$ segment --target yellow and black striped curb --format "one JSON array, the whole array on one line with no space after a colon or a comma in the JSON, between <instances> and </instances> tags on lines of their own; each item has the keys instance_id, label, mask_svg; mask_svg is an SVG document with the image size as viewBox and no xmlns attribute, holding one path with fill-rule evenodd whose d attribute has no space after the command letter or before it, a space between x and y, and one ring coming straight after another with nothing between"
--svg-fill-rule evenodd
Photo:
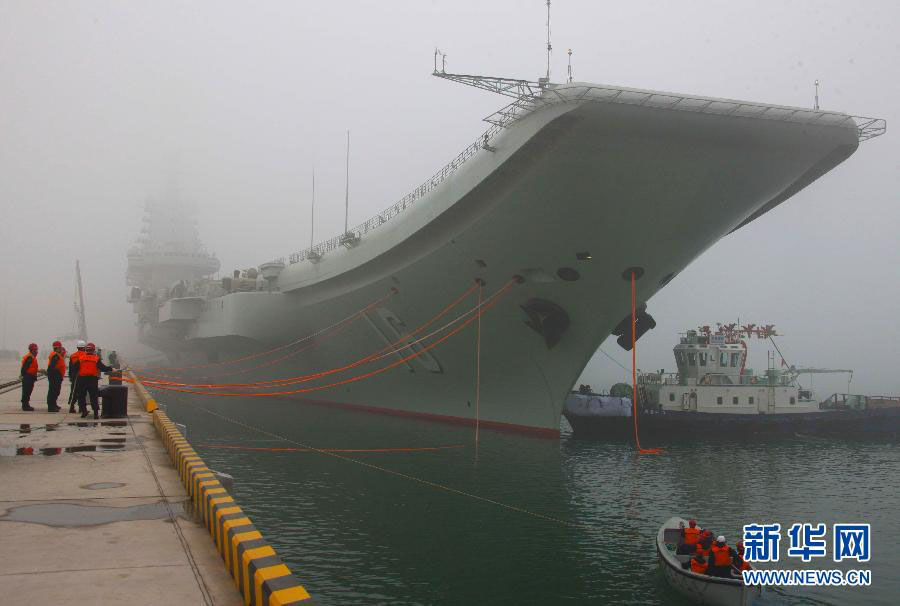
<instances>
[{"instance_id":1,"label":"yellow and black striped curb","mask_svg":"<svg viewBox=\"0 0 900 606\"><path fill-rule=\"evenodd\" d=\"M179 431L163 410L155 409L152 413L153 422L161 437L199 517L210 533L245 603L249 606L283 606L301 603L306 606L313 603L309 594L255 527Z\"/></svg>"}]
</instances>

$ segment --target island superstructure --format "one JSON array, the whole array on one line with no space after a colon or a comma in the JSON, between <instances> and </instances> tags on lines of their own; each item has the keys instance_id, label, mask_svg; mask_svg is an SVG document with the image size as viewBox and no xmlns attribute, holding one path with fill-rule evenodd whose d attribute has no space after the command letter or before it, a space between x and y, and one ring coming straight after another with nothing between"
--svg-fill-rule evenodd
<instances>
[{"instance_id":1,"label":"island superstructure","mask_svg":"<svg viewBox=\"0 0 900 606\"><path fill-rule=\"evenodd\" d=\"M211 256L184 267L198 279L164 272L132 293L141 319L143 340L172 357L212 361L228 360L284 346L337 323L377 301L362 321L349 324L339 335L263 369L242 374L242 383L338 368L404 338L479 279L488 295L517 275L519 281L481 321L479 408L476 404L475 337L471 329L379 376L301 397L371 409L473 423L477 413L481 423L557 434L564 398L601 342L630 315L632 274L640 307L717 240L768 212L848 158L862 141L884 133L885 121L834 112L583 83L556 84L438 72L434 75L510 95L512 103L486 119L492 126L448 164L398 202L362 224L315 246L236 274L228 283L202 281L214 272ZM136 265L154 265L150 256L134 257Z\"/></svg>"},{"instance_id":2,"label":"island superstructure","mask_svg":"<svg viewBox=\"0 0 900 606\"><path fill-rule=\"evenodd\" d=\"M131 287L127 299L138 319L138 338L145 344L173 355L178 352L185 335L185 326L180 317L184 310L201 306L204 301L225 293L211 278L220 268L220 261L205 249L200 240L192 207L180 202L174 195L164 200L148 200L144 206L141 233L134 246L128 251L127 284ZM186 315L193 317L192 311Z\"/></svg>"}]
</instances>

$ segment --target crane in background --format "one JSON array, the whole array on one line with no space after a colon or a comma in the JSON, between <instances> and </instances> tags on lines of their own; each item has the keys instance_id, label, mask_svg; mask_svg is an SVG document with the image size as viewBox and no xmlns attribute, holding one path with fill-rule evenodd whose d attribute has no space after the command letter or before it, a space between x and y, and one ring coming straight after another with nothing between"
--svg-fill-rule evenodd
<instances>
[{"instance_id":1,"label":"crane in background","mask_svg":"<svg viewBox=\"0 0 900 606\"><path fill-rule=\"evenodd\" d=\"M76 272L76 301L74 302L75 320L76 327L74 331L59 338L60 341L74 341L81 340L88 341L88 335L86 323L82 281L80 269L80 262L76 260L75 270Z\"/></svg>"}]
</instances>

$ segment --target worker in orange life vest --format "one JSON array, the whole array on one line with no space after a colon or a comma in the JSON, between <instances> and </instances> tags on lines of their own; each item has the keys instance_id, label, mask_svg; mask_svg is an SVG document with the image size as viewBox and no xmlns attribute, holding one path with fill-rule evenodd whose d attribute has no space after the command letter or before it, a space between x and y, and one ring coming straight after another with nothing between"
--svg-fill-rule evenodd
<instances>
[{"instance_id":1,"label":"worker in orange life vest","mask_svg":"<svg viewBox=\"0 0 900 606\"><path fill-rule=\"evenodd\" d=\"M96 351L96 346L92 343L87 343L84 350L83 354L78 357L77 396L78 403L82 419L88 416L86 399L89 395L94 418L99 419L98 385L101 371L106 372L113 370L112 368L103 363Z\"/></svg>"},{"instance_id":2,"label":"worker in orange life vest","mask_svg":"<svg viewBox=\"0 0 900 606\"><path fill-rule=\"evenodd\" d=\"M76 345L77 347L76 351L70 356L69 361L68 373L70 384L70 391L68 400L69 406L69 413L75 413L75 403L77 399L77 394L78 358L84 353L84 349L86 344L84 340L78 340Z\"/></svg>"},{"instance_id":3,"label":"worker in orange life vest","mask_svg":"<svg viewBox=\"0 0 900 606\"><path fill-rule=\"evenodd\" d=\"M695 546L695 552L703 555L707 557L711 554L711 546L713 542L713 536L710 530L703 530L698 541Z\"/></svg>"},{"instance_id":4,"label":"worker in orange life vest","mask_svg":"<svg viewBox=\"0 0 900 606\"><path fill-rule=\"evenodd\" d=\"M733 568L739 576L742 571L751 569L750 565L744 558L744 546L743 541L738 541L736 544L736 553L733 562Z\"/></svg>"},{"instance_id":5,"label":"worker in orange life vest","mask_svg":"<svg viewBox=\"0 0 900 606\"><path fill-rule=\"evenodd\" d=\"M698 553L693 556L690 560L690 568L692 572L699 574L707 574L709 566L707 559L703 555Z\"/></svg>"},{"instance_id":6,"label":"worker in orange life vest","mask_svg":"<svg viewBox=\"0 0 900 606\"><path fill-rule=\"evenodd\" d=\"M39 372L39 366L37 361L38 345L32 342L28 347L28 351L23 358L21 363L20 372L22 389L21 402L21 407L23 411L32 411L35 409L30 406L30 397Z\"/></svg>"},{"instance_id":7,"label":"worker in orange life vest","mask_svg":"<svg viewBox=\"0 0 900 606\"><path fill-rule=\"evenodd\" d=\"M728 546L724 536L720 535L711 547L710 560L707 574L711 576L727 577L731 577L731 568L734 557L736 554L735 550Z\"/></svg>"},{"instance_id":8,"label":"worker in orange life vest","mask_svg":"<svg viewBox=\"0 0 900 606\"><path fill-rule=\"evenodd\" d=\"M682 540L678 547L676 553L681 554L693 554L696 550L696 546L700 539L702 530L698 528L695 520L690 519L688 527L681 526L681 534Z\"/></svg>"},{"instance_id":9,"label":"worker in orange life vest","mask_svg":"<svg viewBox=\"0 0 900 606\"><path fill-rule=\"evenodd\" d=\"M48 389L47 400L48 412L57 412L61 409L57 406L57 399L60 393L63 379L66 373L66 365L62 345L60 341L55 341L52 346L53 348L48 358L47 375L49 385Z\"/></svg>"}]
</instances>

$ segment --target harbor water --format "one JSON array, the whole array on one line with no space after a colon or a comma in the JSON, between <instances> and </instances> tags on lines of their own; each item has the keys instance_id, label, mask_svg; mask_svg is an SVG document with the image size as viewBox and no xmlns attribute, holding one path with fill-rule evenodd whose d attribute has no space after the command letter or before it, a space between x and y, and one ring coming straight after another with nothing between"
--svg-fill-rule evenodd
<instances>
[{"instance_id":1,"label":"harbor water","mask_svg":"<svg viewBox=\"0 0 900 606\"><path fill-rule=\"evenodd\" d=\"M810 440L767 443L674 445L658 456L636 456L633 445L574 440L564 420L561 440L482 430L476 449L473 428L345 410L284 399L262 398L215 398L158 392L171 418L187 426L187 438L212 468L234 475L238 502L320 604L603 604L678 605L691 603L671 592L658 572L654 541L659 525L673 514L693 517L734 544L745 522L780 522L784 528L795 522L871 522L873 553L870 563L846 566L832 562L830 555L808 564L783 556L779 568L870 568L873 584L866 588L812 588L766 592L767 604L895 605L900 594L900 492L893 481L900 466L900 450L896 445Z\"/></svg>"}]
</instances>

